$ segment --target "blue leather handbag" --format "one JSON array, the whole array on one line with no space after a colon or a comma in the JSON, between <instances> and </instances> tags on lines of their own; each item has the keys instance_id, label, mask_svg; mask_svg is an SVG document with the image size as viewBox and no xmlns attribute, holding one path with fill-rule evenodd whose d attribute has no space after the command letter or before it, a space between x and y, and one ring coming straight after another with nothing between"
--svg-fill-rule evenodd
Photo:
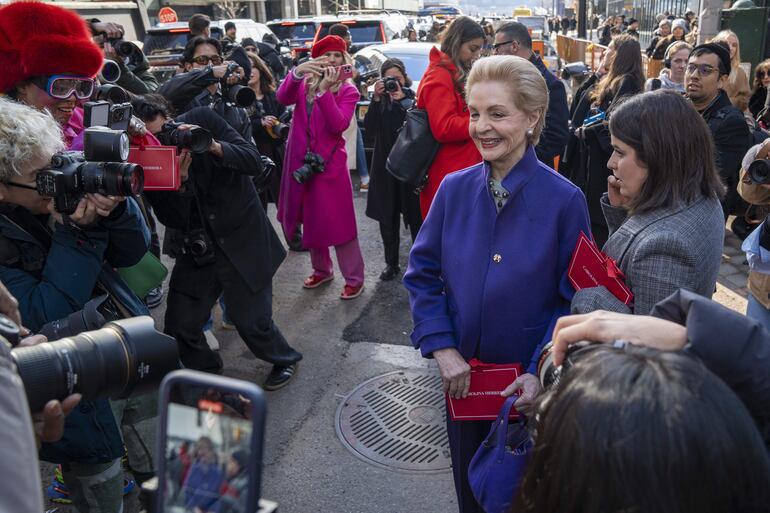
<instances>
[{"instance_id":1,"label":"blue leather handbag","mask_svg":"<svg viewBox=\"0 0 770 513\"><path fill-rule=\"evenodd\" d=\"M510 411L518 395L507 398L486 438L474 455L469 466L468 475L470 487L477 501L487 513L508 513L521 480L525 472L533 444L522 414L519 421L509 424Z\"/></svg>"}]
</instances>

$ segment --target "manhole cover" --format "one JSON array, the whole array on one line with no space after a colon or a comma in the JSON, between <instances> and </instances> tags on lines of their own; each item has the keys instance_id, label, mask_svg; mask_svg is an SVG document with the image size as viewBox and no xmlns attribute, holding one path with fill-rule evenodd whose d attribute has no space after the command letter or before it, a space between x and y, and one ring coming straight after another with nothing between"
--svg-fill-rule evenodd
<instances>
[{"instance_id":1,"label":"manhole cover","mask_svg":"<svg viewBox=\"0 0 770 513\"><path fill-rule=\"evenodd\" d=\"M386 468L404 471L434 472L448 470L451 465L445 418L445 402L440 377L435 371L406 370L387 373L360 384L343 400L337 412L336 427L339 438L356 456L370 463Z\"/></svg>"}]
</instances>

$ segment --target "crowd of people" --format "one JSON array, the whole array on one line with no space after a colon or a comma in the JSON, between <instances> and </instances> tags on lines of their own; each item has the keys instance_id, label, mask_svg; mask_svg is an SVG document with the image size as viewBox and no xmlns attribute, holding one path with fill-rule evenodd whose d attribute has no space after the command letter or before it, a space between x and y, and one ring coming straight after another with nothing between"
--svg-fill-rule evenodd
<instances>
[{"instance_id":1,"label":"crowd of people","mask_svg":"<svg viewBox=\"0 0 770 513\"><path fill-rule=\"evenodd\" d=\"M354 110L368 92L352 71L350 31L341 24L313 45L310 56L284 71L256 41L238 38L235 26L226 26L223 41L211 37L208 17L196 14L176 75L158 84L138 46L128 56L115 54L122 26L90 20L48 3L11 2L0 13L0 187L0 296L0 308L33 332L92 305L110 320L147 314L166 294L159 283L140 294L117 272L164 253L173 259L163 329L176 340L183 367L218 373L226 367L210 329L215 304L255 356L273 366L262 387L274 391L291 383L302 357L272 319L273 277L289 250L308 253L310 273L297 287L328 287L334 278L333 247L343 280L339 299L356 300L364 291L364 264L346 146L357 141L361 185L367 185L366 216L379 223L383 252L381 281L401 279L410 296L414 347L437 362L445 392L453 398L468 397L471 358L488 363L520 363L525 371L503 394L519 393L515 407L526 416L534 441L530 463L511 503L516 511L660 511L768 511L770 484L770 278L758 268L751 271L748 318L711 303L722 256L725 220L733 214L747 233L761 218L747 204L770 206L770 185L753 181L749 164L770 157L766 120L770 63L757 65L752 90L742 69L738 36L728 30L699 46L689 37L697 30L692 12L672 21L664 15L648 55L666 61L659 77L645 77L636 20L607 20L607 48L600 65L572 95L535 52L529 29L516 21L493 27L461 16L427 36L437 42L416 92L403 61L388 58L381 65L362 124L374 140L373 159L367 163ZM40 458L60 465L48 496L73 503L81 513L121 511L123 494L134 485L123 478L124 465L138 483L153 477L157 397L147 394L120 400L79 401L77 395L49 405L40 429ZM84 103L93 97L105 59L115 60L134 116L128 131L134 143L149 147L205 129L208 142L178 148L179 189L126 197L87 193L66 213L39 189L52 161L86 145ZM244 455L233 451L224 467L203 437L192 451L179 447L176 487L190 509L220 511L213 498L221 489L243 487ZM388 159L410 110L424 111L437 149L418 192L388 173ZM470 461L490 430L490 421L446 421L460 512L483 512L467 478ZM569 277L570 262L581 233L591 238L633 295L633 301L621 301L603 285L576 291ZM552 340L555 363L573 362L559 385L544 391L537 370L543 348ZM39 477L29 476L33 490L14 511L40 511ZM412 237L405 275L400 266L402 222ZM30 423L9 423L3 431L23 431L20 446L32 445ZM267 214L270 202L277 206L278 234ZM677 121L660 130L661 112ZM551 26L573 31L569 18ZM574 350L583 339L597 344Z\"/></svg>"}]
</instances>

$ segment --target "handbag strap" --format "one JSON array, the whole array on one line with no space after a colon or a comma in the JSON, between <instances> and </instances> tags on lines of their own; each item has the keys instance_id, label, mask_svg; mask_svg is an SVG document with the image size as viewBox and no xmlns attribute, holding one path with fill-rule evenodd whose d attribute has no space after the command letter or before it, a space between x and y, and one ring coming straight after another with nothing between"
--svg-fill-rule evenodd
<instances>
[{"instance_id":1,"label":"handbag strap","mask_svg":"<svg viewBox=\"0 0 770 513\"><path fill-rule=\"evenodd\" d=\"M510 413L514 403L519 397L518 395L513 395L507 398L500 410L497 418L492 426L488 435L482 445L490 447L490 442L494 440L494 448L497 460L501 461L504 455Z\"/></svg>"}]
</instances>

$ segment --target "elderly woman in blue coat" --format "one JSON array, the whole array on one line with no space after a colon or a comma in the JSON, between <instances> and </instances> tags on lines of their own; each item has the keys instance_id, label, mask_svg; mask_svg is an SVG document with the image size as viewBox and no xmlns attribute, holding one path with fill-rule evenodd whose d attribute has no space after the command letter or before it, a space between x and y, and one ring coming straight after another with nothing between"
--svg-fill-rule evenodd
<instances>
[{"instance_id":1,"label":"elderly woman in blue coat","mask_svg":"<svg viewBox=\"0 0 770 513\"><path fill-rule=\"evenodd\" d=\"M470 117L469 132L481 154L484 162L446 176L413 246L404 283L409 292L414 323L412 341L425 357L436 358L445 390L454 398L466 397L470 384L470 368L467 361L474 357L489 363L522 363L527 372L514 385L525 390L516 407L524 409L539 391L539 382L533 374L540 349L549 340L557 318L568 312L573 290L566 273L580 232L590 233L586 203L582 191L537 159L534 148L543 129L548 100L547 86L537 68L520 57L496 56L482 59L475 64L466 83ZM455 422L447 418L456 490L461 513L482 512L468 486L467 469L471 458L490 429L490 421Z\"/></svg>"}]
</instances>

